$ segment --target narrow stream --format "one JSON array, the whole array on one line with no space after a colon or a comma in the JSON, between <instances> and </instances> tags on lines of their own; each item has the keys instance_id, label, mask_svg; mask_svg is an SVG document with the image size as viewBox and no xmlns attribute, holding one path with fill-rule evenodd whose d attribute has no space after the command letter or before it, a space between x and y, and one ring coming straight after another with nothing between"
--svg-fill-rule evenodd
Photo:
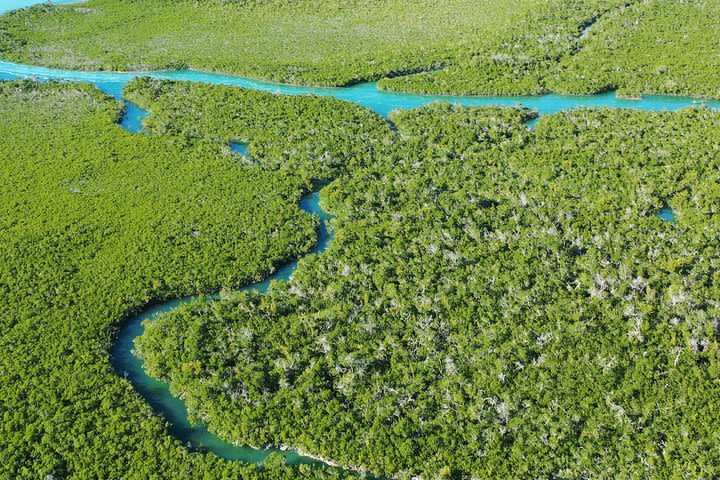
<instances>
[{"instance_id":1,"label":"narrow stream","mask_svg":"<svg viewBox=\"0 0 720 480\"><path fill-rule=\"evenodd\" d=\"M711 108L720 108L720 101L703 101L687 97L648 95L639 100L617 98L614 92L585 96L551 94L540 96L472 96L466 97L411 94L378 90L376 83L365 83L343 88L296 86L271 83L238 76L194 71L142 72L127 73L109 72L84 72L25 65L0 60L0 80L27 78L42 80L59 79L92 83L105 92L122 101L122 92L126 83L136 76L240 86L253 89L287 95L306 94L334 97L359 104L385 116L395 109L411 109L437 101L446 101L471 106L497 105L502 106L522 105L537 110L539 114L544 115L579 107L606 107L627 108L650 111L673 110L694 105L704 104ZM124 324L112 349L112 363L118 374L127 378L147 402L168 420L170 433L193 450L207 450L225 459L252 462L262 462L272 453L279 453L291 464L299 463L318 464L322 463L289 450L261 449L233 445L220 439L208 431L204 425L190 425L184 402L171 394L168 385L149 377L143 369L143 362L133 355L134 339L145 331L142 322L200 298L193 296L173 300L150 307ZM323 253L331 237L325 225L328 215L319 207L318 192L303 197L299 206L305 211L318 216L321 220L318 243L311 253ZM120 123L123 128L134 133L142 132L142 120L146 113L135 105L125 102L126 112ZM296 261L282 267L265 281L245 287L241 290L266 291L272 280L288 280L297 265ZM41 2L38 0L3 0L0 6L0 13ZM666 208L658 212L658 217L671 222L675 220L674 212ZM247 145L236 143L230 145L233 151L245 154ZM219 294L204 297L204 301L218 300ZM74 0L57 0L53 3L70 3ZM587 25L581 36L590 29Z\"/></svg>"},{"instance_id":2,"label":"narrow stream","mask_svg":"<svg viewBox=\"0 0 720 480\"><path fill-rule=\"evenodd\" d=\"M112 363L119 375L127 378L146 401L169 422L169 432L191 449L209 451L225 459L257 463L263 462L271 453L281 454L289 464L305 463L310 464L322 464L318 460L302 456L293 450L267 449L257 449L246 446L237 446L222 440L208 431L204 424L193 425L189 422L187 408L182 400L172 395L168 385L147 375L143 367L143 362L133 354L134 340L144 332L143 322L160 314L168 312L184 304L194 301L213 301L220 298L219 294L204 296L191 296L173 300L160 304L153 305L129 320L122 326L111 353ZM301 209L320 218L319 239L311 253L322 253L333 236L327 231L326 220L331 217L323 211L319 204L319 193L315 192L302 198L300 205ZM273 280L288 280L297 266L297 260L283 266L264 281L244 287L240 290L253 290L265 293Z\"/></svg>"}]
</instances>

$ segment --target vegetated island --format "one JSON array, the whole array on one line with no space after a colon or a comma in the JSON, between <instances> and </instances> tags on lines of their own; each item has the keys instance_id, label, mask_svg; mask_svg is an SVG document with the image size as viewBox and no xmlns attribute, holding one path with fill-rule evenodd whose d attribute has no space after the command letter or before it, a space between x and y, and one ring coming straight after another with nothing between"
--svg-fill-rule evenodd
<instances>
[{"instance_id":1,"label":"vegetated island","mask_svg":"<svg viewBox=\"0 0 720 480\"><path fill-rule=\"evenodd\" d=\"M41 5L0 16L0 57L19 62L85 70L197 69L237 74L286 83L339 85L378 80L380 88L423 93L467 95L541 94L549 92L583 94L617 90L621 95L635 97L648 93L720 98L717 66L720 0L677 2L665 0L521 0L423 2L418 0L309 1L147 0L139 3L120 0L89 0L78 5Z\"/></svg>"},{"instance_id":2,"label":"vegetated island","mask_svg":"<svg viewBox=\"0 0 720 480\"><path fill-rule=\"evenodd\" d=\"M164 420L111 367L109 353L120 321L156 300L232 288L263 279L280 265L311 250L317 238L317 219L297 208L300 195L311 187L309 180L332 168L343 171L344 159L321 155L303 160L303 155L326 142L328 153L341 144L349 152L371 148L363 136L377 128L376 137L391 133L387 121L359 106L333 99L277 96L248 91L235 96L233 106L252 130L237 123L236 136L254 135L253 147L265 156L250 158L232 153L224 142L181 134L131 134L119 127L122 105L94 87L77 83L0 82L0 180L5 188L0 190L0 297L3 353L0 357L0 477L18 479L57 478L177 478L184 475L194 478L241 478L245 479L336 478L340 472L307 466L285 466L272 459L263 466L224 461L214 456L192 453L166 433ZM262 131L273 111L284 121L271 123L277 134L272 139ZM273 152L281 152L292 170L279 168Z\"/></svg>"},{"instance_id":3,"label":"vegetated island","mask_svg":"<svg viewBox=\"0 0 720 480\"><path fill-rule=\"evenodd\" d=\"M468 108L441 103L391 115L396 132L381 131L365 165L353 169L323 189L323 203L334 216L335 239L325 254L303 258L291 281L277 284L265 295L246 293L213 304L191 303L151 323L136 345L150 372L182 393L191 413L224 438L254 444L288 444L339 463L398 478L485 478L671 477L679 471L699 478L717 475L714 402L717 395L718 226L719 113L701 108L653 113L610 109L580 109L543 117L531 133L524 124L534 113L522 108ZM202 117L215 115L214 100L242 96L242 89L143 79L128 85L128 95L153 113L164 131L192 131L201 137L214 135L215 127ZM657 217L668 206L675 213L673 223ZM204 110L192 100L199 97L210 107Z\"/></svg>"}]
</instances>

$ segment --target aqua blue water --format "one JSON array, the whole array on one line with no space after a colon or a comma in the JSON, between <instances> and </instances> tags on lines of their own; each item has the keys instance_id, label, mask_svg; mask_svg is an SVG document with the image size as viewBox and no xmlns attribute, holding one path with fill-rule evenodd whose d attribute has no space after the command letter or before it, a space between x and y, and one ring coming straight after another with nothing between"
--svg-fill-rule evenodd
<instances>
[{"instance_id":1,"label":"aqua blue water","mask_svg":"<svg viewBox=\"0 0 720 480\"><path fill-rule=\"evenodd\" d=\"M126 111L125 114L121 120L120 125L125 129L132 133L141 133L143 125L142 123L148 112L142 109L138 106L130 102L124 102Z\"/></svg>"},{"instance_id":2,"label":"aqua blue water","mask_svg":"<svg viewBox=\"0 0 720 480\"><path fill-rule=\"evenodd\" d=\"M22 8L43 2L35 0L0 0L0 13L3 13L7 11ZM47 3L58 4L67 4L76 2L78 0L51 0Z\"/></svg>"},{"instance_id":3,"label":"aqua blue water","mask_svg":"<svg viewBox=\"0 0 720 480\"><path fill-rule=\"evenodd\" d=\"M231 143L230 146L231 150L234 152L242 154L247 154L248 152L248 144L246 143Z\"/></svg>"},{"instance_id":4,"label":"aqua blue water","mask_svg":"<svg viewBox=\"0 0 720 480\"><path fill-rule=\"evenodd\" d=\"M207 296L192 296L176 299L149 307L123 325L111 353L112 363L118 374L128 379L144 399L170 423L169 432L193 450L207 450L225 459L259 463L263 461L272 453L281 454L289 464L305 463L310 464L319 464L316 460L302 456L292 450L262 449L233 445L222 440L208 431L204 424L190 425L186 407L182 400L172 395L168 385L147 375L143 367L143 362L132 353L135 339L144 332L143 321L154 319L157 315L168 312L183 304L195 301L213 301L219 298L219 294ZM320 253L325 250L332 237L326 226L326 220L330 218L319 206L319 194L315 192L302 198L299 206L305 211L315 215L320 219L319 240L311 253ZM297 260L282 267L264 281L244 287L243 290L267 291L272 281L289 279L297 264Z\"/></svg>"},{"instance_id":5,"label":"aqua blue water","mask_svg":"<svg viewBox=\"0 0 720 480\"><path fill-rule=\"evenodd\" d=\"M398 93L379 90L375 83L364 83L345 88L307 87L276 84L238 76L192 71L119 73L111 72L83 72L32 66L0 61L0 79L31 78L39 80L61 79L92 83L105 92L120 99L125 84L135 76L145 75L157 78L240 86L258 90L290 95L309 94L334 97L362 105L384 116L396 109L411 109L436 101L446 101L471 106L496 105L504 106L521 105L535 109L542 115L580 107L612 107L645 110L673 110L702 103L712 108L720 108L720 101L701 102L693 98L651 95L639 100L619 99L611 92L588 96L574 96L553 94L541 96L460 97ZM163 414L170 424L169 431L192 449L206 449L225 459L253 462L261 462L272 452L281 453L289 463L319 463L295 452L272 449L257 449L229 444L209 433L204 425L189 425L186 408L182 400L172 396L167 385L149 377L143 369L143 363L132 354L134 339L144 331L142 322L190 301L211 301L217 299L218 294L203 298L186 297L150 307L124 324L112 351L113 364L119 374L126 377L155 410ZM327 230L325 222L328 217L319 206L318 193L303 197L300 206L304 210L321 218L319 241L312 253L320 253L326 249L331 236ZM127 113L120 124L133 133L141 131L144 112L136 106L126 102ZM244 288L265 292L273 280L289 279L297 265L296 260L282 267L273 275L264 281ZM0 13L40 2L36 0L0 0ZM664 207L656 216L670 222L675 221L674 211ZM230 146L235 151L246 153L247 145L236 143ZM74 0L60 0L53 3L70 3ZM527 124L531 127L538 121L533 120Z\"/></svg>"},{"instance_id":6,"label":"aqua blue water","mask_svg":"<svg viewBox=\"0 0 720 480\"><path fill-rule=\"evenodd\" d=\"M656 215L656 216L664 221L673 223L676 221L676 217L675 212L671 209L667 207L663 207Z\"/></svg>"},{"instance_id":7,"label":"aqua blue water","mask_svg":"<svg viewBox=\"0 0 720 480\"><path fill-rule=\"evenodd\" d=\"M640 100L617 98L614 92L584 96L551 94L540 96L507 96L487 97L473 96L465 97L412 94L378 90L376 83L369 82L343 88L297 86L272 83L233 75L194 71L140 72L127 73L115 72L84 72L25 65L0 60L0 79L26 78L75 80L94 84L107 93L120 98L124 85L135 76L145 75L157 78L240 86L258 90L290 95L301 94L312 94L320 96L331 96L360 104L384 116L394 109L411 109L436 101L446 101L474 106L493 105L511 106L519 104L535 109L542 115L579 107L612 107L645 110L673 110L702 103L712 108L720 108L720 101L701 102L696 99L685 97L649 95ZM0 12L40 2L36 0L0 0ZM72 3L73 0L61 0L54 3Z\"/></svg>"},{"instance_id":8,"label":"aqua blue water","mask_svg":"<svg viewBox=\"0 0 720 480\"><path fill-rule=\"evenodd\" d=\"M378 90L376 83L362 83L354 86L340 88L285 85L222 74L192 71L120 73L110 72L83 72L25 65L0 60L0 79L25 78L74 80L92 83L107 93L119 99L124 85L135 76L144 75L157 78L240 86L258 90L290 95L303 94L312 94L320 96L330 96L360 104L384 116L396 109L412 109L436 101L447 101L465 105L486 106L490 105L511 106L519 104L536 110L542 115L579 107L607 107L628 108L642 110L673 110L703 103L712 108L720 108L720 101L701 102L696 99L685 97L649 95L640 100L617 98L613 92L584 96L551 94L540 96L459 97L451 96L411 94Z\"/></svg>"}]
</instances>

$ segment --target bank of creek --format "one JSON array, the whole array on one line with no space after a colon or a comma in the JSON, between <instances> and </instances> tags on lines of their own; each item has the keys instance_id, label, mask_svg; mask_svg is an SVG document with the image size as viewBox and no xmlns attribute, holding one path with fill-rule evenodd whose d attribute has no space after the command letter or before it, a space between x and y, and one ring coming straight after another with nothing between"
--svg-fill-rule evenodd
<instances>
[{"instance_id":1,"label":"bank of creek","mask_svg":"<svg viewBox=\"0 0 720 480\"><path fill-rule=\"evenodd\" d=\"M32 66L0 61L0 80L23 78L72 80L91 83L122 101L121 95L125 84L136 76L240 86L248 88L288 95L305 94L334 97L359 104L386 117L391 110L416 108L435 101L448 101L470 106L495 105L521 105L536 109L540 115L581 107L611 107L644 110L673 110L699 104L698 100L692 98L654 95L637 100L617 98L614 92L588 96L575 96L551 94L537 97L459 97L407 94L379 90L375 83L364 83L344 88L331 88L282 85L229 75L191 71L145 72L129 73L73 71ZM190 448L209 451L225 459L249 462L262 462L272 453L282 454L288 463L302 463L317 464L323 463L293 450L274 448L261 449L231 444L220 439L208 431L204 425L193 425L189 422L186 408L182 400L172 395L167 385L148 376L144 371L142 361L133 355L134 339L143 333L143 322L191 301L212 301L219 298L219 293L202 297L186 297L150 306L141 313L124 323L112 350L113 365L119 375L126 377L153 408L168 420L170 433ZM320 253L325 250L331 237L325 225L326 215L319 206L317 191L304 197L299 206L305 211L321 218L319 241L311 253ZM126 114L121 123L122 127L134 133L140 133L144 112L133 105L126 103ZM288 280L297 265L296 261L286 265L264 281L244 288L264 292L272 280ZM0 7L0 13L39 2L32 0L13 0ZM673 222L672 212L663 210L660 217ZM720 108L720 101L702 102L711 108ZM234 145L233 150L244 152L244 146Z\"/></svg>"}]
</instances>

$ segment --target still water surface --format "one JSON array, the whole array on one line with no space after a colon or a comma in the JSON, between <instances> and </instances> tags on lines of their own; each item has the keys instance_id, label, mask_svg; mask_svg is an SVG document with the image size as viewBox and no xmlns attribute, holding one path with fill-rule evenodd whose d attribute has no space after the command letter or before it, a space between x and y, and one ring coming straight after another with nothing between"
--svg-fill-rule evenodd
<instances>
[{"instance_id":1,"label":"still water surface","mask_svg":"<svg viewBox=\"0 0 720 480\"><path fill-rule=\"evenodd\" d=\"M606 107L627 108L650 111L673 110L702 103L711 108L720 108L720 101L701 102L693 98L669 96L649 95L639 100L617 98L613 92L586 96L576 96L552 94L536 96L463 97L398 93L379 90L374 82L341 88L297 86L278 84L231 75L193 71L145 72L122 73L114 72L86 72L40 67L0 61L0 80L30 78L41 80L60 79L92 83L105 92L120 100L124 85L136 76L145 75L157 78L239 86L286 95L309 94L334 97L359 104L385 116L395 109L411 109L436 101L446 101L471 106L499 105L504 106L521 105L535 109L542 115L580 107ZM119 374L127 378L152 407L166 418L170 424L169 430L174 436L193 449L206 449L225 459L252 462L262 462L273 452L282 454L288 463L321 463L290 450L262 449L234 445L224 441L209 432L204 425L190 425L184 402L171 394L167 385L148 376L143 369L143 362L132 354L134 339L144 332L142 322L192 301L209 301L219 298L218 294L204 297L187 297L152 306L125 323L112 350L113 365ZM317 192L302 198L300 208L321 218L319 241L312 253L320 253L325 250L331 237L326 227L327 214L320 209ZM126 101L126 113L120 125L135 134L142 131L142 120L147 112ZM288 280L297 265L297 260L283 267L263 282L248 286L243 289L265 292L272 280ZM35 0L1 0L0 13L41 2ZM663 220L674 223L676 217L671 209L664 208L656 215ZM247 144L233 143L230 149L240 153L247 153ZM56 0L52 3L72 3L73 0Z\"/></svg>"}]
</instances>

